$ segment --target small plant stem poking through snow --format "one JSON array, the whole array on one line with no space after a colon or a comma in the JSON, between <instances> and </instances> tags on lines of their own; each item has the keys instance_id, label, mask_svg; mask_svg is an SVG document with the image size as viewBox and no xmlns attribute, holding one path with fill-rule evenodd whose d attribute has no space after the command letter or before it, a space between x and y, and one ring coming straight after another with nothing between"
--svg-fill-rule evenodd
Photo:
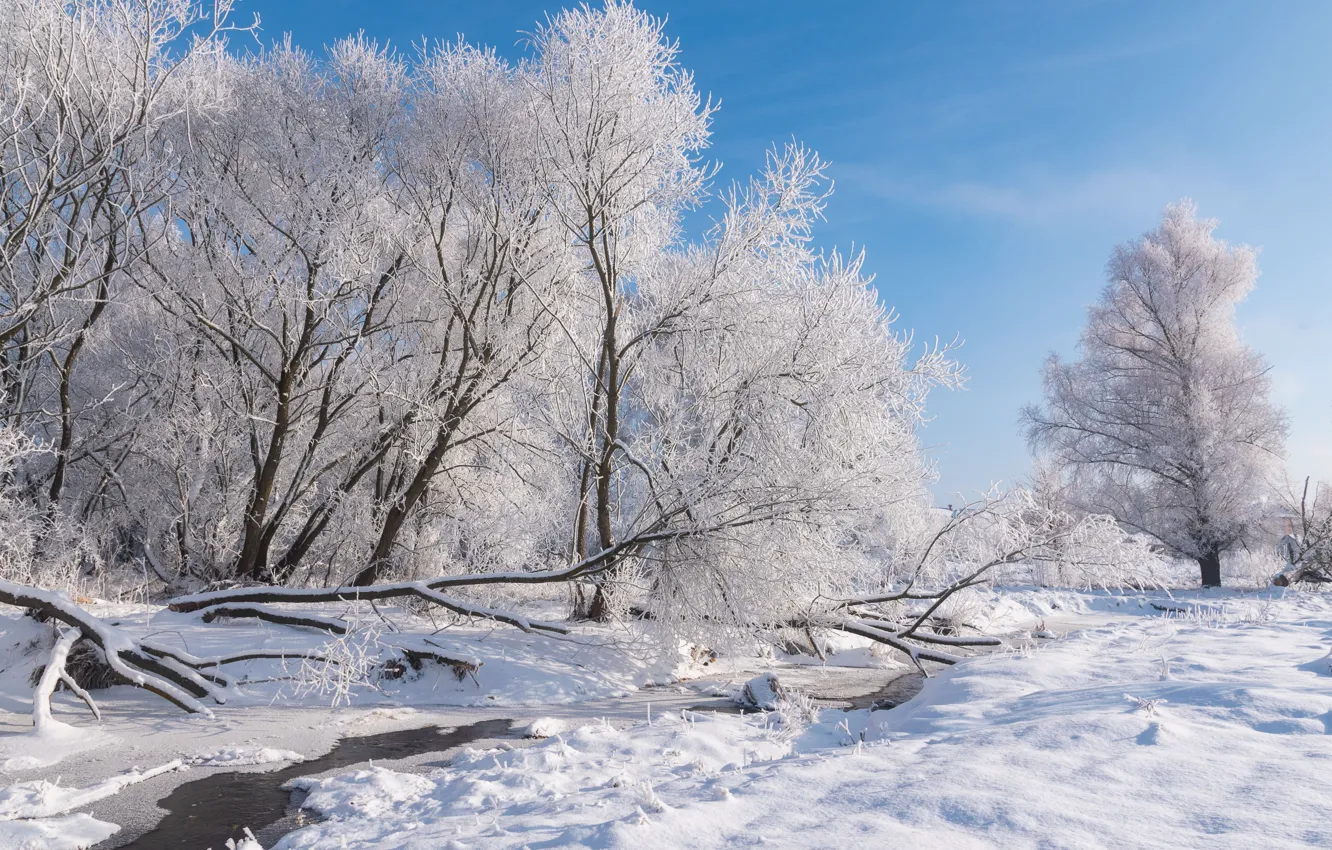
<instances>
[{"instance_id":1,"label":"small plant stem poking through snow","mask_svg":"<svg viewBox=\"0 0 1332 850\"><path fill-rule=\"evenodd\" d=\"M1135 709L1143 711L1146 716L1151 717L1156 716L1158 707L1159 706L1168 702L1166 699L1145 699L1125 693L1125 699L1134 705Z\"/></svg>"}]
</instances>

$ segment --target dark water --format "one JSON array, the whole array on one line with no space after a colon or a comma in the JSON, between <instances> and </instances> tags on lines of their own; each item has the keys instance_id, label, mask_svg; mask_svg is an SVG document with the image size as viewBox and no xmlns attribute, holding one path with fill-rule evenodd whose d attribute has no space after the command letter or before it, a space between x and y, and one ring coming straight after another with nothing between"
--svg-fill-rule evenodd
<instances>
[{"instance_id":1,"label":"dark water","mask_svg":"<svg viewBox=\"0 0 1332 850\"><path fill-rule=\"evenodd\" d=\"M850 705L847 710L865 709L878 710L893 708L908 701L917 695L924 686L924 677L917 673L908 673L895 678L879 690L867 695L848 698Z\"/></svg>"},{"instance_id":2,"label":"dark water","mask_svg":"<svg viewBox=\"0 0 1332 850\"><path fill-rule=\"evenodd\" d=\"M298 826L295 813L287 814L292 802L292 793L281 788L286 781L373 760L390 760L451 749L482 739L502 737L509 733L511 720L493 719L445 730L433 726L343 739L321 758L290 765L275 772L219 772L205 778L178 786L157 804L168 812L155 829L122 846L136 850L176 850L180 848L222 850L229 838L240 842L247 826L265 846Z\"/></svg>"}]
</instances>

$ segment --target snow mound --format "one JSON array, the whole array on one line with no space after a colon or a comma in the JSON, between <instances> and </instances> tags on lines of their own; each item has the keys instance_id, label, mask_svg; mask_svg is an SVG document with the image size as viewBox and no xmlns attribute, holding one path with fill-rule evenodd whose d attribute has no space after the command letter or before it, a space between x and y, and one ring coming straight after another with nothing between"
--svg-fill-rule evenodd
<instances>
[{"instance_id":1,"label":"snow mound","mask_svg":"<svg viewBox=\"0 0 1332 850\"><path fill-rule=\"evenodd\" d=\"M395 721L412 719L419 712L415 708L404 706L391 706L387 707L376 708L350 719L339 721L338 725L358 725L383 721Z\"/></svg>"},{"instance_id":2,"label":"snow mound","mask_svg":"<svg viewBox=\"0 0 1332 850\"><path fill-rule=\"evenodd\" d=\"M786 699L786 692L777 676L773 673L767 672L746 682L737 698L737 703L743 706L767 710L777 710Z\"/></svg>"},{"instance_id":3,"label":"snow mound","mask_svg":"<svg viewBox=\"0 0 1332 850\"><path fill-rule=\"evenodd\" d=\"M1330 652L1319 658L1301 665L1299 669L1306 671L1315 673L1321 676L1332 676L1332 651L1328 651Z\"/></svg>"},{"instance_id":4,"label":"snow mound","mask_svg":"<svg viewBox=\"0 0 1332 850\"><path fill-rule=\"evenodd\" d=\"M539 739L551 738L564 732L567 727L563 720L551 717L543 717L535 720L527 726L524 732L524 738Z\"/></svg>"},{"instance_id":5,"label":"snow mound","mask_svg":"<svg viewBox=\"0 0 1332 850\"><path fill-rule=\"evenodd\" d=\"M374 766L322 780L301 778L285 783L284 788L307 791L309 795L302 806L320 813L324 817L340 819L357 818L381 819L396 814L402 809L409 809L418 804L422 797L435 790L435 782L423 776L401 773Z\"/></svg>"},{"instance_id":6,"label":"snow mound","mask_svg":"<svg viewBox=\"0 0 1332 850\"><path fill-rule=\"evenodd\" d=\"M228 839L225 846L230 850L263 850L262 846L258 842L249 828L244 829L245 836L238 844L232 839Z\"/></svg>"}]
</instances>

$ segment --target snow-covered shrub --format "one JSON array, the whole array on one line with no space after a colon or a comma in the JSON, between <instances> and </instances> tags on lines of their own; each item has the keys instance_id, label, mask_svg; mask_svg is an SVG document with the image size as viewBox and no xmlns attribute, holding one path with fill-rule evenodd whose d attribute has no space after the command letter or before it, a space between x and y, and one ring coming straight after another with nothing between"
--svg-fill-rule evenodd
<instances>
[{"instance_id":1,"label":"snow-covered shrub","mask_svg":"<svg viewBox=\"0 0 1332 850\"><path fill-rule=\"evenodd\" d=\"M820 711L811 696L803 692L788 689L777 705L775 712L779 735L786 740L792 739L812 723L816 722Z\"/></svg>"},{"instance_id":2,"label":"snow-covered shrub","mask_svg":"<svg viewBox=\"0 0 1332 850\"><path fill-rule=\"evenodd\" d=\"M1005 493L993 492L936 523L934 530L923 537L917 571L927 581L939 584L955 580L987 567L986 579L997 584L1029 584L1083 588L1139 588L1164 586L1169 579L1168 563L1145 536L1128 533L1109 516L1077 514L1046 498L1038 489L1018 488Z\"/></svg>"},{"instance_id":3,"label":"snow-covered shrub","mask_svg":"<svg viewBox=\"0 0 1332 850\"><path fill-rule=\"evenodd\" d=\"M347 633L325 642L313 658L303 658L293 676L293 696L297 698L314 695L328 700L332 707L349 704L359 689L377 687L377 676L382 667L384 646L380 640L381 631L376 625L351 628Z\"/></svg>"},{"instance_id":4,"label":"snow-covered shrub","mask_svg":"<svg viewBox=\"0 0 1332 850\"><path fill-rule=\"evenodd\" d=\"M41 447L14 429L0 425L0 578L18 583L63 591L73 596L85 589L100 563L99 552L93 547L83 529L57 509L45 511L21 488L23 463L43 454Z\"/></svg>"}]
</instances>

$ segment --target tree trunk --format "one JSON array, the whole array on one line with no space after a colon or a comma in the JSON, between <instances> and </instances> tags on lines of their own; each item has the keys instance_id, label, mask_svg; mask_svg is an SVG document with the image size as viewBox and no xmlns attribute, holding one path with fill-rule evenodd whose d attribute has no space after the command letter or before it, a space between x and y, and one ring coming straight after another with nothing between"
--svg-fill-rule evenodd
<instances>
[{"instance_id":1,"label":"tree trunk","mask_svg":"<svg viewBox=\"0 0 1332 850\"><path fill-rule=\"evenodd\" d=\"M1220 551L1210 551L1205 553L1197 559L1200 567L1202 587L1221 587L1220 556Z\"/></svg>"},{"instance_id":2,"label":"tree trunk","mask_svg":"<svg viewBox=\"0 0 1332 850\"><path fill-rule=\"evenodd\" d=\"M457 411L450 411L438 431L430 451L422 462L405 491L386 511L377 543L368 563L351 582L351 586L364 587L376 584L384 568L388 565L399 535L411 514L421 502L434 478L438 474L446 454L452 445L454 433L462 420L464 414Z\"/></svg>"},{"instance_id":3,"label":"tree trunk","mask_svg":"<svg viewBox=\"0 0 1332 850\"><path fill-rule=\"evenodd\" d=\"M595 590L588 609L588 619L597 622L609 622L612 618L612 613L610 593L605 582L598 582L595 586Z\"/></svg>"}]
</instances>

